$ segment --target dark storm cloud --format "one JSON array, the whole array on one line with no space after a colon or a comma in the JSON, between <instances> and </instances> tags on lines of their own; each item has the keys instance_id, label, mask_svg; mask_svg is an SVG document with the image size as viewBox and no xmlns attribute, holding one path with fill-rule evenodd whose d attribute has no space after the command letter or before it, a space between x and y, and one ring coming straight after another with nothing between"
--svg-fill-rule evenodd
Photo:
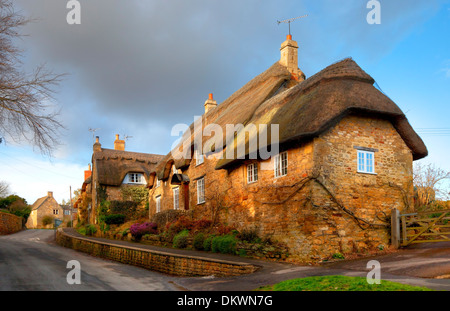
<instances>
[{"instance_id":1,"label":"dark storm cloud","mask_svg":"<svg viewBox=\"0 0 450 311\"><path fill-rule=\"evenodd\" d=\"M382 1L382 23L377 29L366 24L367 1L199 1L173 0L167 1L97 0L81 1L81 25L67 25L66 20L66 0L18 0L18 5L27 13L39 19L24 30L31 35L24 42L31 63L47 62L50 69L70 73L58 96L58 102L62 108L62 117L68 128L64 138L66 143L64 154L90 149L93 139L87 128L102 128L98 132L105 147L111 147L115 133L133 136L127 143L133 151L167 153L173 141L170 136L171 127L177 123L192 123L194 115L200 115L208 93L212 92L219 103L250 79L267 68L279 58L279 47L287 31L287 25L277 25L275 20L309 14L308 18L292 25L300 45L301 68L310 76L337 58L351 56L352 51L359 49L370 55L386 53L411 26L427 18L430 13L423 10L430 7L431 1ZM391 36L385 36L387 28Z\"/></svg>"}]
</instances>

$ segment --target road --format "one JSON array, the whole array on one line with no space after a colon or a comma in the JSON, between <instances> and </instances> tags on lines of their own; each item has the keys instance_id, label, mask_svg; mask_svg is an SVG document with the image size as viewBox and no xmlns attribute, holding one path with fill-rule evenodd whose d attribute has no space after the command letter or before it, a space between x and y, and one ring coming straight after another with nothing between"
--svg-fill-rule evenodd
<instances>
[{"instance_id":1,"label":"road","mask_svg":"<svg viewBox=\"0 0 450 311\"><path fill-rule=\"evenodd\" d=\"M127 291L171 291L180 289L173 282L172 277L140 268L98 258L66 248L54 244L54 230L26 230L15 234L0 237L0 291L43 291L47 290L54 291L58 290L65 291L112 291L116 290ZM66 267L69 260L77 260L80 264L80 278L81 284L67 284L67 274L74 270Z\"/></svg>"}]
</instances>

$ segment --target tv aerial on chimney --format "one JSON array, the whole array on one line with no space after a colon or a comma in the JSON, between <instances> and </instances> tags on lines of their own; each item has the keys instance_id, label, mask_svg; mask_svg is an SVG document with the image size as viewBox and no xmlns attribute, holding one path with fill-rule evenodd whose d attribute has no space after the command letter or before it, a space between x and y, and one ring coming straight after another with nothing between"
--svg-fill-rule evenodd
<instances>
[{"instance_id":1,"label":"tv aerial on chimney","mask_svg":"<svg viewBox=\"0 0 450 311\"><path fill-rule=\"evenodd\" d=\"M94 129L92 128L87 129L91 132L92 132L93 138L93 142L95 142L95 132L101 129L99 128Z\"/></svg>"},{"instance_id":2,"label":"tv aerial on chimney","mask_svg":"<svg viewBox=\"0 0 450 311\"><path fill-rule=\"evenodd\" d=\"M280 21L277 20L278 26L281 23L287 23L289 26L289 35L291 35L290 28L290 23L296 20L297 19L303 18L308 16L307 14L305 15L296 17Z\"/></svg>"},{"instance_id":3,"label":"tv aerial on chimney","mask_svg":"<svg viewBox=\"0 0 450 311\"><path fill-rule=\"evenodd\" d=\"M124 138L125 141L129 139L129 138L133 138L133 136L129 136L125 134L124 135L123 134Z\"/></svg>"}]
</instances>

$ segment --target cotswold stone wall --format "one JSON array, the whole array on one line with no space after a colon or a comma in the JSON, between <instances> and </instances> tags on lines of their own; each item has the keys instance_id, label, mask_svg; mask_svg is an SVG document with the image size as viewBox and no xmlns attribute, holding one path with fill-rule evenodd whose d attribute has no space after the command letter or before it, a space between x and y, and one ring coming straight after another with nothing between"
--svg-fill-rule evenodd
<instances>
[{"instance_id":1,"label":"cotswold stone wall","mask_svg":"<svg viewBox=\"0 0 450 311\"><path fill-rule=\"evenodd\" d=\"M218 277L233 276L252 273L256 271L258 267L245 263L239 263L200 257L186 256L136 248L123 246L117 244L101 242L80 237L75 237L63 231L63 229L57 229L56 241L59 245L70 248L103 258L137 266L160 272L178 276L208 276L213 275Z\"/></svg>"},{"instance_id":2,"label":"cotswold stone wall","mask_svg":"<svg viewBox=\"0 0 450 311\"><path fill-rule=\"evenodd\" d=\"M22 218L12 214L0 212L0 235L2 235L14 233L19 231L22 230Z\"/></svg>"}]
</instances>

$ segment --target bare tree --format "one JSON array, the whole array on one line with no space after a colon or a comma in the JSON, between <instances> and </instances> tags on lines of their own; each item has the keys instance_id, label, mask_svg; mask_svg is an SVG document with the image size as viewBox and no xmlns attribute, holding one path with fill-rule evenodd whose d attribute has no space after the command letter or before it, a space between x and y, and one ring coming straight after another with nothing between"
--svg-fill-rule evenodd
<instances>
[{"instance_id":1,"label":"bare tree","mask_svg":"<svg viewBox=\"0 0 450 311\"><path fill-rule=\"evenodd\" d=\"M57 120L58 112L53 112L51 103L54 99L54 87L60 82L63 75L56 75L45 69L45 66L39 66L31 73L26 73L21 70L22 65L21 58L22 51L15 44L15 40L22 37L18 29L32 21L15 11L12 0L0 0L0 139L5 140L10 139L15 142L27 141L39 149L44 154L51 155L52 151L59 143L57 136L59 130L63 128L62 124Z\"/></svg>"},{"instance_id":2,"label":"bare tree","mask_svg":"<svg viewBox=\"0 0 450 311\"><path fill-rule=\"evenodd\" d=\"M450 178L450 172L437 167L433 164L424 165L420 163L414 163L414 169L413 178L415 193L416 200L415 205L416 209L419 208L429 208L430 206L435 200L438 197L445 200L447 199L449 194L448 190L442 186L442 181Z\"/></svg>"},{"instance_id":3,"label":"bare tree","mask_svg":"<svg viewBox=\"0 0 450 311\"><path fill-rule=\"evenodd\" d=\"M3 181L0 181L0 198L6 197L9 193L9 184Z\"/></svg>"}]
</instances>

